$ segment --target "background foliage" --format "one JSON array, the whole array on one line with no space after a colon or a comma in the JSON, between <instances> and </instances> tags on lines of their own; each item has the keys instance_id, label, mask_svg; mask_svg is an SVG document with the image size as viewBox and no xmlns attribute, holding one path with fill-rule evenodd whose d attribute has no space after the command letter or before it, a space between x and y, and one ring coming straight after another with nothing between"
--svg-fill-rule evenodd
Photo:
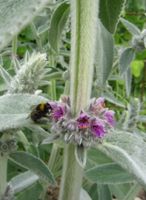
<instances>
[{"instance_id":1,"label":"background foliage","mask_svg":"<svg viewBox=\"0 0 146 200\"><path fill-rule=\"evenodd\" d=\"M50 127L41 126L32 122L29 116L33 106L42 101L46 102L47 99L58 100L63 93L68 95L69 91L69 65L71 44L70 13L70 3L64 0L54 1L41 0L37 1L32 1L29 7L30 1L4 1L0 0L0 67L0 91L1 95L0 100L0 138L3 143L8 138L17 140L17 151L13 152L9 149L1 148L0 151L5 154L9 153L8 170L8 182L13 189L8 190L8 195L14 195L16 200L32 200L57 198L62 169L63 150L63 146L62 142L52 143L53 138L50 138ZM146 5L145 0L128 0L126 3L122 0L118 1L112 0L101 0L99 13L101 34L101 41L102 48L95 61L95 69L92 94L93 97L104 96L109 107L116 111L116 117L117 121L115 133L105 138L105 142L97 147L89 149L87 155L87 163L84 173L83 187L80 194L80 200L111 200L116 197L119 200L131 200L143 193L146 186L146 152L146 136L145 132L146 128L146 105L145 101L146 79L146 41L144 46L138 43L135 47L134 37L141 34L146 27L145 21ZM48 144L41 142L49 137ZM52 186L57 182L58 186Z\"/></svg>"}]
</instances>

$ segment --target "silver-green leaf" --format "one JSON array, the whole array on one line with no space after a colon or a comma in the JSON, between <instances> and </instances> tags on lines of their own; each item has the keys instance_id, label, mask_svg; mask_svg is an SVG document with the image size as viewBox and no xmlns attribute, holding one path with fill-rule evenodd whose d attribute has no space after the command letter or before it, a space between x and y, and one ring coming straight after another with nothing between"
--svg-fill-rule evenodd
<instances>
[{"instance_id":1,"label":"silver-green leaf","mask_svg":"<svg viewBox=\"0 0 146 200\"><path fill-rule=\"evenodd\" d=\"M126 93L128 97L130 96L131 92L132 76L131 71L131 70L132 69L128 68L124 75L126 89Z\"/></svg>"},{"instance_id":2,"label":"silver-green leaf","mask_svg":"<svg viewBox=\"0 0 146 200\"><path fill-rule=\"evenodd\" d=\"M55 10L52 16L51 23L49 31L49 43L50 43L52 48L57 52L59 50L59 46L61 34L63 30L69 15L70 10L69 8L69 4L66 0L65 2L60 3L56 9Z\"/></svg>"},{"instance_id":3,"label":"silver-green leaf","mask_svg":"<svg viewBox=\"0 0 146 200\"><path fill-rule=\"evenodd\" d=\"M32 121L30 118L30 113L32 112L32 108L33 106L38 104L41 102L46 102L47 100L46 98L39 96L35 95L23 94L18 94L8 95L8 94L0 97L0 131L4 131L10 129L14 129L23 127L28 125L32 123Z\"/></svg>"},{"instance_id":4,"label":"silver-green leaf","mask_svg":"<svg viewBox=\"0 0 146 200\"><path fill-rule=\"evenodd\" d=\"M31 2L30 4L30 0L11 0L3 1L5 0L0 0L0 49L1 49L9 43L13 37L21 31L23 27L27 25L33 18L34 17L38 14L40 10L44 8L47 3L49 3L49 0L31 0Z\"/></svg>"},{"instance_id":5,"label":"silver-green leaf","mask_svg":"<svg viewBox=\"0 0 146 200\"><path fill-rule=\"evenodd\" d=\"M125 171L118 165L114 163L110 163L106 164L98 165L95 167L90 169L85 172L87 178L90 180L99 184L116 184L125 183L133 181L133 177L128 173Z\"/></svg>"},{"instance_id":6,"label":"silver-green leaf","mask_svg":"<svg viewBox=\"0 0 146 200\"><path fill-rule=\"evenodd\" d=\"M120 71L121 75L122 74L130 67L130 63L134 60L135 56L135 52L134 49L130 48L126 48L122 53L120 57L119 65Z\"/></svg>"},{"instance_id":7,"label":"silver-green leaf","mask_svg":"<svg viewBox=\"0 0 146 200\"><path fill-rule=\"evenodd\" d=\"M98 191L98 196L99 200L112 200L112 196L110 191L108 185L100 185L100 183L97 187Z\"/></svg>"},{"instance_id":8,"label":"silver-green leaf","mask_svg":"<svg viewBox=\"0 0 146 200\"><path fill-rule=\"evenodd\" d=\"M100 3L100 11L99 16L101 20L101 21L106 28L109 32L114 33L118 22L119 21L119 17L122 10L123 6L125 2L125 0L101 0Z\"/></svg>"},{"instance_id":9,"label":"silver-green leaf","mask_svg":"<svg viewBox=\"0 0 146 200\"><path fill-rule=\"evenodd\" d=\"M142 138L131 133L124 131L117 131L114 133L112 133L108 135L106 139L103 143L102 145L98 146L99 149L105 153L110 157L117 163L119 164L125 169L132 175L133 175L136 180L146 188L146 145Z\"/></svg>"},{"instance_id":10,"label":"silver-green leaf","mask_svg":"<svg viewBox=\"0 0 146 200\"><path fill-rule=\"evenodd\" d=\"M26 152L19 151L11 154L11 159L12 159L19 164L25 168L30 170L36 174L42 179L47 182L54 184L55 182L54 176L53 175L45 163L40 159L31 154Z\"/></svg>"},{"instance_id":11,"label":"silver-green leaf","mask_svg":"<svg viewBox=\"0 0 146 200\"><path fill-rule=\"evenodd\" d=\"M30 186L38 180L39 180L39 177L37 175L30 171L26 171L26 172L20 174L12 178L10 182L8 183L12 186L14 193L15 193L19 192L26 188Z\"/></svg>"},{"instance_id":12,"label":"silver-green leaf","mask_svg":"<svg viewBox=\"0 0 146 200\"><path fill-rule=\"evenodd\" d=\"M82 146L76 146L75 151L75 155L76 159L80 166L84 168L86 164L87 156L87 151L86 153L87 150Z\"/></svg>"},{"instance_id":13,"label":"silver-green leaf","mask_svg":"<svg viewBox=\"0 0 146 200\"><path fill-rule=\"evenodd\" d=\"M132 35L140 35L141 32L138 27L133 24L130 22L122 18L120 20L122 23L126 28Z\"/></svg>"},{"instance_id":14,"label":"silver-green leaf","mask_svg":"<svg viewBox=\"0 0 146 200\"><path fill-rule=\"evenodd\" d=\"M91 200L91 198L87 192L83 189L81 189L80 194L80 199L78 200Z\"/></svg>"},{"instance_id":15,"label":"silver-green leaf","mask_svg":"<svg viewBox=\"0 0 146 200\"><path fill-rule=\"evenodd\" d=\"M101 31L101 36L100 38L101 46L100 46L98 41L97 45L96 60L95 59L96 70L97 84L101 86L105 85L106 82L111 72L112 68L113 61L114 49L114 43L112 34L100 23Z\"/></svg>"}]
</instances>

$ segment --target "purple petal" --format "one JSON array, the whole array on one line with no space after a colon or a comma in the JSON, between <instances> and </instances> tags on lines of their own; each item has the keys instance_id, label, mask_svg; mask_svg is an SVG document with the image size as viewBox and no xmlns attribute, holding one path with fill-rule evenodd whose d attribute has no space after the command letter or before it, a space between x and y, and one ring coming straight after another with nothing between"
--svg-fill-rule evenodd
<instances>
[{"instance_id":1,"label":"purple petal","mask_svg":"<svg viewBox=\"0 0 146 200\"><path fill-rule=\"evenodd\" d=\"M91 120L90 128L93 135L95 135L97 137L102 138L104 136L105 132L105 125L103 121L104 120L102 120L98 118L93 118L95 119Z\"/></svg>"},{"instance_id":2,"label":"purple petal","mask_svg":"<svg viewBox=\"0 0 146 200\"><path fill-rule=\"evenodd\" d=\"M48 105L49 106L50 106L51 111L51 115L54 120L57 121L65 115L66 111L66 106L62 103L53 102L49 102Z\"/></svg>"},{"instance_id":3,"label":"purple petal","mask_svg":"<svg viewBox=\"0 0 146 200\"><path fill-rule=\"evenodd\" d=\"M84 129L88 128L90 124L89 119L90 117L86 114L88 113L83 112L82 111L77 119L78 127L80 129Z\"/></svg>"},{"instance_id":4,"label":"purple petal","mask_svg":"<svg viewBox=\"0 0 146 200\"><path fill-rule=\"evenodd\" d=\"M115 112L112 110L107 110L106 112L105 110L104 117L105 121L106 120L109 125L114 126L115 124L115 117L114 119Z\"/></svg>"},{"instance_id":5,"label":"purple petal","mask_svg":"<svg viewBox=\"0 0 146 200\"><path fill-rule=\"evenodd\" d=\"M47 107L51 110L55 109L56 107L57 109L57 102L51 102L51 101L47 103Z\"/></svg>"},{"instance_id":6,"label":"purple petal","mask_svg":"<svg viewBox=\"0 0 146 200\"><path fill-rule=\"evenodd\" d=\"M96 105L104 105L105 101L106 100L102 97L99 97L95 102Z\"/></svg>"}]
</instances>

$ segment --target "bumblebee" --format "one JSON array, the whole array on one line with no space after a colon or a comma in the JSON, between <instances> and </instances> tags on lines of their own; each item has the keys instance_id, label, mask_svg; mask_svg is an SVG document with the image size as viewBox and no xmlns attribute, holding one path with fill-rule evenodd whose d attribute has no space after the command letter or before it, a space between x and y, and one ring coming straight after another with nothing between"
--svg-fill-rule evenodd
<instances>
[{"instance_id":1,"label":"bumblebee","mask_svg":"<svg viewBox=\"0 0 146 200\"><path fill-rule=\"evenodd\" d=\"M35 107L34 108L31 113L30 115L31 119L35 122L38 122L42 117L46 117L47 115L48 114L49 114L51 110L52 110L50 105L47 103L41 103L39 104Z\"/></svg>"}]
</instances>

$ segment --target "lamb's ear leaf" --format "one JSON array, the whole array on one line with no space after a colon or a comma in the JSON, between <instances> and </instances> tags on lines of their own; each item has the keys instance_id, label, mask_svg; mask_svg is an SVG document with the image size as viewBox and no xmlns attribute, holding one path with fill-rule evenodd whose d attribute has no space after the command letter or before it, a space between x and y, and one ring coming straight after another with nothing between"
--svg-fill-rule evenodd
<instances>
[{"instance_id":1,"label":"lamb's ear leaf","mask_svg":"<svg viewBox=\"0 0 146 200\"><path fill-rule=\"evenodd\" d=\"M112 194L111 193L108 185L106 185L102 184L104 185L100 184L98 185L97 186L98 194L98 198L102 200L112 200Z\"/></svg>"},{"instance_id":2,"label":"lamb's ear leaf","mask_svg":"<svg viewBox=\"0 0 146 200\"><path fill-rule=\"evenodd\" d=\"M141 33L141 32L137 26L136 26L132 23L128 21L123 18L120 19L120 20L122 23L126 28L133 36L138 35L138 37Z\"/></svg>"},{"instance_id":3,"label":"lamb's ear leaf","mask_svg":"<svg viewBox=\"0 0 146 200\"><path fill-rule=\"evenodd\" d=\"M86 164L87 156L87 152L85 151L87 151L85 147L84 149L84 147L80 145L80 146L77 145L75 149L75 155L76 159L80 166L84 168Z\"/></svg>"},{"instance_id":4,"label":"lamb's ear leaf","mask_svg":"<svg viewBox=\"0 0 146 200\"><path fill-rule=\"evenodd\" d=\"M49 0L31 0L31 2L30 4L30 0L24 0L26 1L20 0L6 1L0 0L0 49L1 49L9 43L13 37L19 33L28 23L32 21L32 20L40 11L40 10L44 8L46 4L47 4L51 1Z\"/></svg>"},{"instance_id":5,"label":"lamb's ear leaf","mask_svg":"<svg viewBox=\"0 0 146 200\"><path fill-rule=\"evenodd\" d=\"M102 56L102 60L101 62L102 66L100 66L100 69L99 68L97 64L97 66L96 71L97 69L97 79L100 80L101 78L100 84L105 85L106 81L107 81L112 69L113 62L114 50L114 44L113 35L104 27L102 23L100 23L101 31L102 49L103 47L101 58ZM101 69L100 77L98 77L100 75L98 74L100 71ZM98 63L98 60L97 61Z\"/></svg>"},{"instance_id":6,"label":"lamb's ear leaf","mask_svg":"<svg viewBox=\"0 0 146 200\"><path fill-rule=\"evenodd\" d=\"M65 2L60 3L56 9L55 10L53 14L51 19L51 23L49 31L49 42L52 48L57 52L59 49L59 45L62 32L64 28L70 12L70 7L68 2L67 1L63 1Z\"/></svg>"},{"instance_id":7,"label":"lamb's ear leaf","mask_svg":"<svg viewBox=\"0 0 146 200\"><path fill-rule=\"evenodd\" d=\"M101 20L101 21L105 27L109 32L114 33L115 31L119 20L120 14L124 5L126 1L127 0L101 0L100 3L100 11L99 16Z\"/></svg>"},{"instance_id":8,"label":"lamb's ear leaf","mask_svg":"<svg viewBox=\"0 0 146 200\"><path fill-rule=\"evenodd\" d=\"M91 198L87 192L85 192L87 191L82 188L80 192L80 200L91 200Z\"/></svg>"},{"instance_id":9,"label":"lamb's ear leaf","mask_svg":"<svg viewBox=\"0 0 146 200\"><path fill-rule=\"evenodd\" d=\"M26 200L26 199L28 200L32 200L32 198L33 196L33 199L37 199L38 197L39 196L40 196L43 190L41 183L37 182L35 182L35 183L31 185L32 186L26 188L20 192L15 195L17 199Z\"/></svg>"},{"instance_id":10,"label":"lamb's ear leaf","mask_svg":"<svg viewBox=\"0 0 146 200\"><path fill-rule=\"evenodd\" d=\"M41 102L46 102L47 100L46 98L39 96L35 95L23 94L8 94L0 97L0 131L4 131L6 130L20 128L28 125L33 123L33 122L30 118L30 113L32 112L32 108L33 106L38 104Z\"/></svg>"},{"instance_id":11,"label":"lamb's ear leaf","mask_svg":"<svg viewBox=\"0 0 146 200\"><path fill-rule=\"evenodd\" d=\"M16 176L11 179L9 183L12 187L14 191L14 193L17 193L21 191L30 186L39 180L39 177L35 174L32 172L28 170L29 171L27 171Z\"/></svg>"},{"instance_id":12,"label":"lamb's ear leaf","mask_svg":"<svg viewBox=\"0 0 146 200\"><path fill-rule=\"evenodd\" d=\"M131 182L135 179L130 175L130 174L125 171L118 165L114 163L108 163L104 164L98 165L92 168L87 170L85 173L86 177L90 180L96 183L101 184L119 184Z\"/></svg>"},{"instance_id":13,"label":"lamb's ear leaf","mask_svg":"<svg viewBox=\"0 0 146 200\"><path fill-rule=\"evenodd\" d=\"M126 48L122 53L120 57L119 65L120 63L119 68L121 74L122 74L127 71L130 66L130 63L134 60L135 56L135 52L134 49L130 48Z\"/></svg>"},{"instance_id":14,"label":"lamb's ear leaf","mask_svg":"<svg viewBox=\"0 0 146 200\"><path fill-rule=\"evenodd\" d=\"M108 135L102 145L98 145L99 149L106 154L111 158L123 168L129 172L139 183L145 187L146 187L146 145L142 138L129 132L116 130L115 132Z\"/></svg>"},{"instance_id":15,"label":"lamb's ear leaf","mask_svg":"<svg viewBox=\"0 0 146 200\"><path fill-rule=\"evenodd\" d=\"M19 151L14 153L13 153L10 155L13 160L25 168L30 170L40 177L40 179L42 179L47 182L54 184L55 184L55 179L53 175L46 164L39 158L38 158L35 156L27 152Z\"/></svg>"}]
</instances>

